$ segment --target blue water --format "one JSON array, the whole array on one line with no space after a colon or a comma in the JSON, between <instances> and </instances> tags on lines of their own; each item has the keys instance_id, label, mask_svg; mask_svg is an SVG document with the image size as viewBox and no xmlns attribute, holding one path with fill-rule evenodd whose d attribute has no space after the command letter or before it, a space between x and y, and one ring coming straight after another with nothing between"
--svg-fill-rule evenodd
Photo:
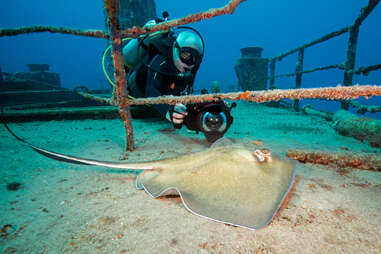
<instances>
[{"instance_id":1,"label":"blue water","mask_svg":"<svg viewBox=\"0 0 381 254\"><path fill-rule=\"evenodd\" d=\"M155 253L194 253L196 249L208 247L204 252L230 253L234 251L244 253L253 251L277 253L314 253L318 249L329 254L341 249L349 253L361 253L374 251L379 247L381 182L379 173L347 169L336 171L335 166L319 166L297 163L297 172L300 181L297 185L295 198L277 221L264 231L255 233L238 228L217 225L189 214L175 201L163 200L153 203L150 197L135 190L133 179L121 171L113 172L98 168L55 162L38 154L22 144L0 126L0 188L0 229L0 253L112 253L149 253L151 248ZM233 68L242 47L259 46L264 48L263 57L273 57L352 23L368 0L322 0L318 1L294 0L247 0L238 7L233 15L225 15L193 24L202 34L206 43L205 57L195 83L195 89L209 88L214 80L220 81L223 93L232 85L237 86L237 78ZM101 58L106 46L106 40L61 34L39 33L0 38L0 68L6 72L27 71L27 63L49 63L52 71L59 73L64 87L71 88L82 85L95 89L109 87L101 67ZM241 106L232 110L234 122L226 137L269 147L275 153L283 156L288 149L319 150L329 152L368 153L379 155L381 151L357 140L337 135L323 120L266 107L264 113L262 107L240 102ZM118 120L102 121L58 121L9 124L17 135L38 146L61 153L101 160L118 161L125 149L123 122ZM103 0L2 0L0 12L0 28L39 25L61 26L85 29L104 29ZM129 161L139 161L160 159L205 149L206 145L202 136L182 130L173 133L168 130L168 123L157 121L150 123L138 120L134 125L137 152L129 153ZM381 17L381 3L361 26L356 67L381 64L381 35L379 28ZM345 62L348 33L322 44L305 50L304 69ZM167 10L171 19L221 6L229 0L156 0L157 15ZM303 75L303 87L334 86L343 82L343 71L331 70ZM277 64L276 74L294 72L297 55L293 54ZM356 76L353 83L381 85L381 69L364 76ZM316 109L334 111L340 106L337 102L303 100L302 103L313 103ZM294 88L296 78L278 78L275 84L280 88ZM19 182L23 186L17 191L6 191L6 183ZM381 105L381 96L360 102L372 105ZM370 115L381 119L380 113Z\"/></svg>"},{"instance_id":2,"label":"blue water","mask_svg":"<svg viewBox=\"0 0 381 254\"><path fill-rule=\"evenodd\" d=\"M217 80L221 83L222 91L226 91L231 85L237 85L237 80L233 67L235 62L240 56L240 48L250 46L259 46L264 48L263 57L272 57L351 24L360 13L360 8L367 4L367 0L307 1L298 0L290 1L257 1L249 0L239 5L233 15L227 15L192 24L203 34L206 44L205 56L196 80L195 88L210 87L212 81ZM108 85L101 69L101 58L105 45L105 40L59 34L39 33L0 38L0 66L3 71L9 72L26 71L26 63L50 63L52 71L59 72L64 87L72 88L78 85L83 85L93 88L104 88ZM63 26L87 29L104 29L103 1L76 0L56 1L41 0L37 1L12 0L2 3L0 22L1 28L35 25ZM381 34L378 27L381 16L381 6L377 6L361 27L357 52L356 67L379 64L381 57ZM305 50L304 69L345 62L348 34L346 34L321 44ZM164 10L168 11L172 19L215 7L219 7L228 2L215 0L204 1L196 0L190 2L186 1L161 0L156 2L158 17ZM336 85L343 82L343 72L338 69L303 75L302 87L312 87ZM356 76L353 83L381 85L381 71L375 71L366 76ZM296 53L277 64L277 74L293 72L295 68ZM293 88L296 78L281 78L276 80L276 85L280 88ZM339 104L325 101L319 102L314 101L317 109L334 110ZM364 103L381 106L381 98L374 98L370 100L360 100ZM381 118L380 113L373 117Z\"/></svg>"}]
</instances>

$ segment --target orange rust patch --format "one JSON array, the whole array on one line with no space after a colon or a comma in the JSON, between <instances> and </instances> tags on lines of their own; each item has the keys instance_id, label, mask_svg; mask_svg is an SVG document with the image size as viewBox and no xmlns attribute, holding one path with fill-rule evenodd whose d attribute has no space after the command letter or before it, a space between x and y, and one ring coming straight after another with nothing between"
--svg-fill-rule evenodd
<instances>
[{"instance_id":1,"label":"orange rust patch","mask_svg":"<svg viewBox=\"0 0 381 254\"><path fill-rule=\"evenodd\" d=\"M256 145L264 146L262 145L264 145L262 141L260 140L254 140L252 143Z\"/></svg>"},{"instance_id":2,"label":"orange rust patch","mask_svg":"<svg viewBox=\"0 0 381 254\"><path fill-rule=\"evenodd\" d=\"M242 100L247 100L247 99L251 92L250 91L246 91L246 92L241 93L239 98Z\"/></svg>"},{"instance_id":3,"label":"orange rust patch","mask_svg":"<svg viewBox=\"0 0 381 254\"><path fill-rule=\"evenodd\" d=\"M205 249L208 244L206 241L205 243L199 244L199 248L200 247L204 249Z\"/></svg>"},{"instance_id":4,"label":"orange rust patch","mask_svg":"<svg viewBox=\"0 0 381 254\"><path fill-rule=\"evenodd\" d=\"M212 15L208 13L205 13L205 19L209 19L212 18Z\"/></svg>"}]
</instances>

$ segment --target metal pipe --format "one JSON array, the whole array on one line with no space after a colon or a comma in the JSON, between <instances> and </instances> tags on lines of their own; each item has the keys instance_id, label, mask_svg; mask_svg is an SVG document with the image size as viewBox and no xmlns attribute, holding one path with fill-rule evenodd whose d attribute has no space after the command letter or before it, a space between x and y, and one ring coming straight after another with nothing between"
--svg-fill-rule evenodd
<instances>
[{"instance_id":1,"label":"metal pipe","mask_svg":"<svg viewBox=\"0 0 381 254\"><path fill-rule=\"evenodd\" d=\"M275 89L276 89L275 84L274 86L275 80L276 75L275 77L275 75L276 59L271 59L270 62L270 73L269 84L269 88L270 90Z\"/></svg>"},{"instance_id":2,"label":"metal pipe","mask_svg":"<svg viewBox=\"0 0 381 254\"><path fill-rule=\"evenodd\" d=\"M46 26L42 26L34 25L36 26L32 26L15 28L0 29L0 37L7 36L13 36L21 34L32 33L45 32L56 33L69 34L83 36L109 39L110 35L101 30L97 30L89 29L85 30L83 29L79 29L60 27Z\"/></svg>"},{"instance_id":3,"label":"metal pipe","mask_svg":"<svg viewBox=\"0 0 381 254\"><path fill-rule=\"evenodd\" d=\"M124 70L124 65L122 49L122 40L120 37L119 10L119 0L104 0L105 6L107 8L109 19L109 23L112 42L112 54L114 62L115 72L115 82L117 86L114 92L114 97L119 105L119 109L120 115L123 121L126 132L126 156L128 151L133 151L134 147L133 126L132 128L131 114L129 109L129 105L123 104L119 102L123 101L128 95L125 68Z\"/></svg>"},{"instance_id":4,"label":"metal pipe","mask_svg":"<svg viewBox=\"0 0 381 254\"><path fill-rule=\"evenodd\" d=\"M302 78L303 65L304 57L304 48L299 49L298 58L296 65L296 84L295 88L297 89L301 88ZM297 112L299 109L299 100L295 100L294 103L294 108Z\"/></svg>"},{"instance_id":5,"label":"metal pipe","mask_svg":"<svg viewBox=\"0 0 381 254\"><path fill-rule=\"evenodd\" d=\"M263 103L269 101L278 101L284 99L289 99L293 100L298 99L317 99L340 100L356 99L360 97L368 98L372 96L381 96L381 86L364 85L364 86L355 85L350 87L339 86L335 87L313 88L291 89L279 89L259 91L252 91L229 93L207 94L203 95L183 96L173 96L171 95L152 98L144 98L132 100L124 97L119 103L123 105L130 105L163 104L175 105L177 103L181 103L185 104L217 101L222 99L235 100L244 100L252 102Z\"/></svg>"},{"instance_id":6,"label":"metal pipe","mask_svg":"<svg viewBox=\"0 0 381 254\"><path fill-rule=\"evenodd\" d=\"M350 27L349 26L338 30L325 35L311 42L307 43L304 44L296 48L279 55L271 59L275 59L280 61L285 57L299 51L299 50L303 48L304 49L323 42L338 36L347 32L348 32Z\"/></svg>"},{"instance_id":7,"label":"metal pipe","mask_svg":"<svg viewBox=\"0 0 381 254\"><path fill-rule=\"evenodd\" d=\"M158 31L164 31L168 30L173 27L196 22L211 18L217 16L228 14L233 14L238 5L247 0L230 0L229 3L222 7L218 8L213 8L207 11L189 15L185 17L164 22L148 27L139 27L135 26L127 29L121 32L121 38L131 37L135 38L141 35L152 33Z\"/></svg>"}]
</instances>

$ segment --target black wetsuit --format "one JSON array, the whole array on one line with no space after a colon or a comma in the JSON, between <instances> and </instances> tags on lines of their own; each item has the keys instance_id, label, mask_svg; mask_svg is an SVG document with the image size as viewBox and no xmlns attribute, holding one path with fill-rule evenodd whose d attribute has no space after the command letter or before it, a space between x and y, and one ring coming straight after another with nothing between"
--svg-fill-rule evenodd
<instances>
[{"instance_id":1,"label":"black wetsuit","mask_svg":"<svg viewBox=\"0 0 381 254\"><path fill-rule=\"evenodd\" d=\"M195 76L199 66L194 66L191 72L191 78L186 80L175 75L166 75L169 74L176 74L180 73L174 64L172 58L172 46L175 38L165 33L144 40L141 44L141 50L146 50L148 53L145 60L149 67L142 63L136 66L135 69L128 71L131 75L134 71L136 75L134 82L136 84L128 84L129 92L132 96L137 98L142 97L157 97L163 95L174 95L189 94L193 92L192 89ZM161 104L152 106L164 117L170 109L170 105Z\"/></svg>"}]
</instances>

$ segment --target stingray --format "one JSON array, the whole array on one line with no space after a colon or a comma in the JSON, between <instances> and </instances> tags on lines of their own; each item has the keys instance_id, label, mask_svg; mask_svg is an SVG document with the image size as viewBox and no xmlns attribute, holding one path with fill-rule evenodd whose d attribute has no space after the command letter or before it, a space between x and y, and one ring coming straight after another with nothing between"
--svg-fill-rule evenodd
<instances>
[{"instance_id":1,"label":"stingray","mask_svg":"<svg viewBox=\"0 0 381 254\"><path fill-rule=\"evenodd\" d=\"M259 229L269 224L277 213L286 196L293 184L295 172L295 166L293 161L273 157L268 150L251 150L241 145L227 145L221 142L204 151L185 155L174 158L156 161L132 163L128 162L110 162L80 158L53 152L37 147L17 136L5 125L9 132L17 139L28 145L40 154L56 160L78 164L102 166L110 168L139 171L136 181L136 187L144 190L154 198L170 195L179 195L186 209L199 216L227 224L253 229Z\"/></svg>"}]
</instances>

